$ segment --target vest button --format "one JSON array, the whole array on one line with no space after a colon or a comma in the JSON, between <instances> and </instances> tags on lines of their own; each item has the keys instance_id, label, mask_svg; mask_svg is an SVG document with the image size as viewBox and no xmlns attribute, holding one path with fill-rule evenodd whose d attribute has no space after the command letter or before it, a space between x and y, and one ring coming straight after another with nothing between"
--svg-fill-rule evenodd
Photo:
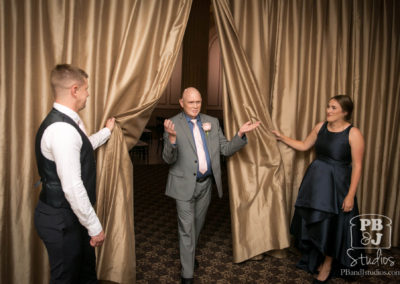
<instances>
[{"instance_id":1,"label":"vest button","mask_svg":"<svg viewBox=\"0 0 400 284\"><path fill-rule=\"evenodd\" d=\"M195 176L196 176L196 173L192 174Z\"/></svg>"}]
</instances>

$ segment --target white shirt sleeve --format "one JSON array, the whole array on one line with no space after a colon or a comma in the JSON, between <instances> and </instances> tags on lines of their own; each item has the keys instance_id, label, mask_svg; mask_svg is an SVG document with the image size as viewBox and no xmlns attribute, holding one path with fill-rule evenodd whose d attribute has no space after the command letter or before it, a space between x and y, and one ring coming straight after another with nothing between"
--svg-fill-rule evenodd
<instances>
[{"instance_id":1,"label":"white shirt sleeve","mask_svg":"<svg viewBox=\"0 0 400 284\"><path fill-rule=\"evenodd\" d=\"M94 150L105 143L109 138L111 134L111 131L106 127L88 137L92 145Z\"/></svg>"},{"instance_id":2,"label":"white shirt sleeve","mask_svg":"<svg viewBox=\"0 0 400 284\"><path fill-rule=\"evenodd\" d=\"M60 180L65 196L71 207L74 213L78 218L81 224L87 229L90 236L97 236L102 230L102 226L91 204L81 177L81 172L80 155L82 144L82 140L77 130L69 124L64 122L56 122L47 127L42 137L41 146L42 153L46 158L55 162L58 176Z\"/></svg>"}]
</instances>

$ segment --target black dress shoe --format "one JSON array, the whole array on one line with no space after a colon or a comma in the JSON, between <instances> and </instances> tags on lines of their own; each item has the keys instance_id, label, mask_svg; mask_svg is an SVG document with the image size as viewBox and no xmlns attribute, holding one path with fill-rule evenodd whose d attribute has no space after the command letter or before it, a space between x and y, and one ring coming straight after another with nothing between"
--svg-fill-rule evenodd
<instances>
[{"instance_id":1,"label":"black dress shoe","mask_svg":"<svg viewBox=\"0 0 400 284\"><path fill-rule=\"evenodd\" d=\"M198 269L199 267L199 263L197 259L195 259L194 264L194 269Z\"/></svg>"},{"instance_id":2,"label":"black dress shoe","mask_svg":"<svg viewBox=\"0 0 400 284\"><path fill-rule=\"evenodd\" d=\"M327 283L329 279L330 279L332 275L332 271L331 271L326 279L322 281L315 278L314 279L312 283L315 284Z\"/></svg>"},{"instance_id":3,"label":"black dress shoe","mask_svg":"<svg viewBox=\"0 0 400 284\"><path fill-rule=\"evenodd\" d=\"M192 284L194 283L194 279L192 278L185 278L181 277L181 284Z\"/></svg>"},{"instance_id":4,"label":"black dress shoe","mask_svg":"<svg viewBox=\"0 0 400 284\"><path fill-rule=\"evenodd\" d=\"M328 279L327 277L327 279L323 281L316 279L314 279L312 283L315 284L327 283Z\"/></svg>"}]
</instances>

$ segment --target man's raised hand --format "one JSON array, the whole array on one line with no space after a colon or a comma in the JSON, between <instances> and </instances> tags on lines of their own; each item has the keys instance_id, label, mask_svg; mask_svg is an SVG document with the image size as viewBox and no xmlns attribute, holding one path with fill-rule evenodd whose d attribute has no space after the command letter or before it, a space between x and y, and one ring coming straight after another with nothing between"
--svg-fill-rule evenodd
<instances>
[{"instance_id":1,"label":"man's raised hand","mask_svg":"<svg viewBox=\"0 0 400 284\"><path fill-rule=\"evenodd\" d=\"M176 131L174 129L174 124L171 120L167 119L164 122L164 127L165 131L169 134L169 139L172 145L176 143Z\"/></svg>"},{"instance_id":2,"label":"man's raised hand","mask_svg":"<svg viewBox=\"0 0 400 284\"><path fill-rule=\"evenodd\" d=\"M254 122L256 123L251 123L251 121L249 121L245 123L240 127L238 134L239 137L242 137L244 134L249 132L252 131L259 126L261 122L260 121Z\"/></svg>"}]
</instances>

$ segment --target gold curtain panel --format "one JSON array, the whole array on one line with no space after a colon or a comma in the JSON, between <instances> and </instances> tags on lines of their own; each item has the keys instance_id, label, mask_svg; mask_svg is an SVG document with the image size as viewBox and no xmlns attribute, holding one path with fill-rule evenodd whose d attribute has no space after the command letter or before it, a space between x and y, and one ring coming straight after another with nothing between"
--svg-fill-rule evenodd
<instances>
[{"instance_id":1,"label":"gold curtain panel","mask_svg":"<svg viewBox=\"0 0 400 284\"><path fill-rule=\"evenodd\" d=\"M0 52L1 126L4 131L0 137L1 158L0 169L1 179L0 192L1 254L0 276L2 283L47 283L49 276L47 254L33 226L33 212L37 202L40 189L32 185L39 179L34 158L34 138L41 121L51 108L53 98L50 88L49 73L56 63L71 63L87 71L89 75L89 98L85 109L81 114L89 133L99 129L109 116L115 116L118 124L106 146L99 150L97 168L97 212L105 230L106 238L104 244L97 252L97 270L99 279L122 283L135 283L135 243L133 215L133 168L127 151L136 143L169 79L181 44L191 6L191 0L172 0L162 1L154 0L138 1L128 0L64 1L0 0Z\"/></svg>"}]
</instances>

